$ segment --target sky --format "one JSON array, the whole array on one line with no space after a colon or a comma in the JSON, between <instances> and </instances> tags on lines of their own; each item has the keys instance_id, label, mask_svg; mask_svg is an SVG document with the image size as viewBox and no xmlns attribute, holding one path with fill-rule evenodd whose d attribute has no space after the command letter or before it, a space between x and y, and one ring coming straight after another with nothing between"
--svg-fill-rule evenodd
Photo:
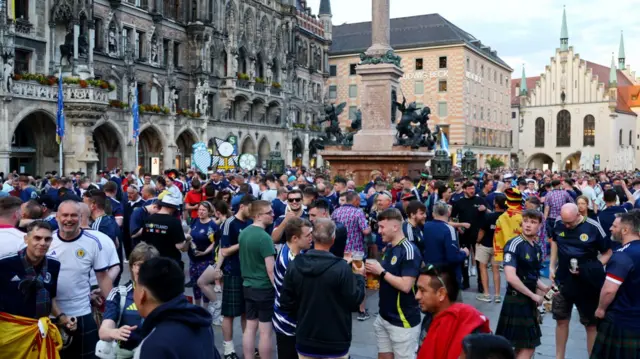
<instances>
[{"instance_id":1,"label":"sky","mask_svg":"<svg viewBox=\"0 0 640 359\"><path fill-rule=\"evenodd\" d=\"M631 65L632 70L640 68L640 47L633 45L640 34L640 25L633 10L640 8L640 0L537 0L533 1L511 0L465 0L443 1L408 0L391 0L391 18L413 16L432 13L438 13L451 22L492 48L498 51L498 55L514 69L512 78L520 78L524 64L527 77L538 76L549 62L559 44L563 5L566 5L569 36L569 44L583 59L610 67L612 52L617 60L621 31L624 31L626 60L627 66ZM331 0L334 25L371 21L371 0ZM306 0L314 15L318 12L320 0Z\"/></svg>"}]
</instances>

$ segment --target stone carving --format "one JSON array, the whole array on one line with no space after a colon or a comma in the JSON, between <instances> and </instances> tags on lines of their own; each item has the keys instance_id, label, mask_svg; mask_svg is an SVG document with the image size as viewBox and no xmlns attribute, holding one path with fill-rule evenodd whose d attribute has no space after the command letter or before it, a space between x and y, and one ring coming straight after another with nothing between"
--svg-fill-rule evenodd
<instances>
[{"instance_id":1,"label":"stone carving","mask_svg":"<svg viewBox=\"0 0 640 359\"><path fill-rule=\"evenodd\" d=\"M135 93L137 86L137 81L131 81L129 85L129 104L132 105L134 101L135 97Z\"/></svg>"},{"instance_id":2,"label":"stone carving","mask_svg":"<svg viewBox=\"0 0 640 359\"><path fill-rule=\"evenodd\" d=\"M57 100L58 90L57 86L42 85L38 83L18 81L19 82L13 82L11 91L14 96L19 96L55 101ZM66 87L63 89L65 102L69 101L88 102L99 102L105 104L109 102L108 92L98 88L90 87L85 88L77 87Z\"/></svg>"},{"instance_id":3,"label":"stone carving","mask_svg":"<svg viewBox=\"0 0 640 359\"><path fill-rule=\"evenodd\" d=\"M169 92L168 101L168 106L171 112L174 113L176 112L176 101L178 97L175 88L171 88Z\"/></svg>"},{"instance_id":4,"label":"stone carving","mask_svg":"<svg viewBox=\"0 0 640 359\"><path fill-rule=\"evenodd\" d=\"M13 68L13 60L12 58L8 58L5 63L3 69L2 90L5 92L11 92L13 88L13 77L14 73Z\"/></svg>"},{"instance_id":5,"label":"stone carving","mask_svg":"<svg viewBox=\"0 0 640 359\"><path fill-rule=\"evenodd\" d=\"M158 58L159 56L157 36L155 34L151 37L151 41L150 62L153 64L158 64Z\"/></svg>"},{"instance_id":6,"label":"stone carving","mask_svg":"<svg viewBox=\"0 0 640 359\"><path fill-rule=\"evenodd\" d=\"M118 44L115 26L116 25L112 23L113 28L110 28L108 34L108 52L109 56L116 57L118 56L118 47L117 42Z\"/></svg>"},{"instance_id":7,"label":"stone carving","mask_svg":"<svg viewBox=\"0 0 640 359\"><path fill-rule=\"evenodd\" d=\"M349 131L345 136L343 142L341 143L345 146L353 146L353 139L355 135L356 134L361 130L362 126L362 112L358 109L355 116L356 117L352 122L348 129Z\"/></svg>"},{"instance_id":8,"label":"stone carving","mask_svg":"<svg viewBox=\"0 0 640 359\"><path fill-rule=\"evenodd\" d=\"M420 111L417 110L415 102L411 102L407 107L405 98L403 98L403 102L395 104L402 113L400 121L396 127L397 131L396 138L397 140L396 145L410 146L415 149L422 147L428 147L430 151L435 144L435 137L431 132L427 123L431 112L429 107L425 107ZM437 133L439 133L439 128Z\"/></svg>"},{"instance_id":9,"label":"stone carving","mask_svg":"<svg viewBox=\"0 0 640 359\"><path fill-rule=\"evenodd\" d=\"M207 94L209 86L208 80L204 80L203 82L198 84L195 91L195 111L201 114L206 114L208 109L208 103Z\"/></svg>"},{"instance_id":10,"label":"stone carving","mask_svg":"<svg viewBox=\"0 0 640 359\"><path fill-rule=\"evenodd\" d=\"M401 56L395 55L393 51L389 49L384 55L380 56L372 56L365 53L361 53L360 56L361 61L360 62L361 65L375 65L384 63L388 64L392 64L396 66L401 67Z\"/></svg>"},{"instance_id":11,"label":"stone carving","mask_svg":"<svg viewBox=\"0 0 640 359\"><path fill-rule=\"evenodd\" d=\"M73 25L69 25L67 28L67 32L65 36L65 42L60 46L61 60L62 63L62 59L66 59L68 64L72 63L71 59L73 58L74 54L74 38Z\"/></svg>"},{"instance_id":12,"label":"stone carving","mask_svg":"<svg viewBox=\"0 0 640 359\"><path fill-rule=\"evenodd\" d=\"M324 112L325 110L325 117L317 122L317 124L321 124L328 121L329 125L325 130L326 135L322 139L323 144L327 144L331 143L336 144L342 143L344 136L341 131L338 117L344 110L346 106L346 101L337 106L330 104L325 105Z\"/></svg>"}]
</instances>

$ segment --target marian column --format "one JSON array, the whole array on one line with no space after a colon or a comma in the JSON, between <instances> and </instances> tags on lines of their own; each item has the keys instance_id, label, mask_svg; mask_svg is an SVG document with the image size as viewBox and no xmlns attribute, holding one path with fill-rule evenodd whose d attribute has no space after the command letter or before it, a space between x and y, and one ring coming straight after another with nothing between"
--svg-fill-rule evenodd
<instances>
[{"instance_id":1,"label":"marian column","mask_svg":"<svg viewBox=\"0 0 640 359\"><path fill-rule=\"evenodd\" d=\"M357 68L357 74L361 76L360 106L362 111L362 130L354 136L353 151L391 151L395 140L395 129L391 121L392 113L392 92L396 92L399 87L399 80L403 73L400 67L400 58L394 55L390 43L390 0L372 0L372 21L371 25L372 45L361 57L361 61Z\"/></svg>"}]
</instances>

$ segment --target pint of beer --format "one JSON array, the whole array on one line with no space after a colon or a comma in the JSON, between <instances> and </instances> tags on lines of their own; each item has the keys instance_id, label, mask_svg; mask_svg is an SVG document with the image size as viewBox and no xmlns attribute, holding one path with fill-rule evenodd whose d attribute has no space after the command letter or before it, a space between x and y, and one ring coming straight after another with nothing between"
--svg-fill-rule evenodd
<instances>
[{"instance_id":1,"label":"pint of beer","mask_svg":"<svg viewBox=\"0 0 640 359\"><path fill-rule=\"evenodd\" d=\"M380 285L379 282L379 278L375 275L373 273L367 272L366 277L366 287L369 289L374 290L378 290ZM366 263L375 263L378 261L375 259L368 259L367 258Z\"/></svg>"},{"instance_id":2,"label":"pint of beer","mask_svg":"<svg viewBox=\"0 0 640 359\"><path fill-rule=\"evenodd\" d=\"M352 262L354 263L355 267L359 269L363 267L364 252L356 251L357 252L352 252Z\"/></svg>"}]
</instances>

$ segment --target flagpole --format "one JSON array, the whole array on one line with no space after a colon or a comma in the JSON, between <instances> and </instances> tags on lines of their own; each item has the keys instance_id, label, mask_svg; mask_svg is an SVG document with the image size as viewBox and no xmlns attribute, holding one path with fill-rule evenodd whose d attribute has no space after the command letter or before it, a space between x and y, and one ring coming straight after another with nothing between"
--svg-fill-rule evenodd
<instances>
[{"instance_id":1,"label":"flagpole","mask_svg":"<svg viewBox=\"0 0 640 359\"><path fill-rule=\"evenodd\" d=\"M59 68L59 72L58 97L59 97L58 102L57 116L56 123L57 123L56 134L59 139L59 176L64 176L63 169L63 151L64 129L64 110L63 108L64 104L62 87L62 83L61 64Z\"/></svg>"}]
</instances>

